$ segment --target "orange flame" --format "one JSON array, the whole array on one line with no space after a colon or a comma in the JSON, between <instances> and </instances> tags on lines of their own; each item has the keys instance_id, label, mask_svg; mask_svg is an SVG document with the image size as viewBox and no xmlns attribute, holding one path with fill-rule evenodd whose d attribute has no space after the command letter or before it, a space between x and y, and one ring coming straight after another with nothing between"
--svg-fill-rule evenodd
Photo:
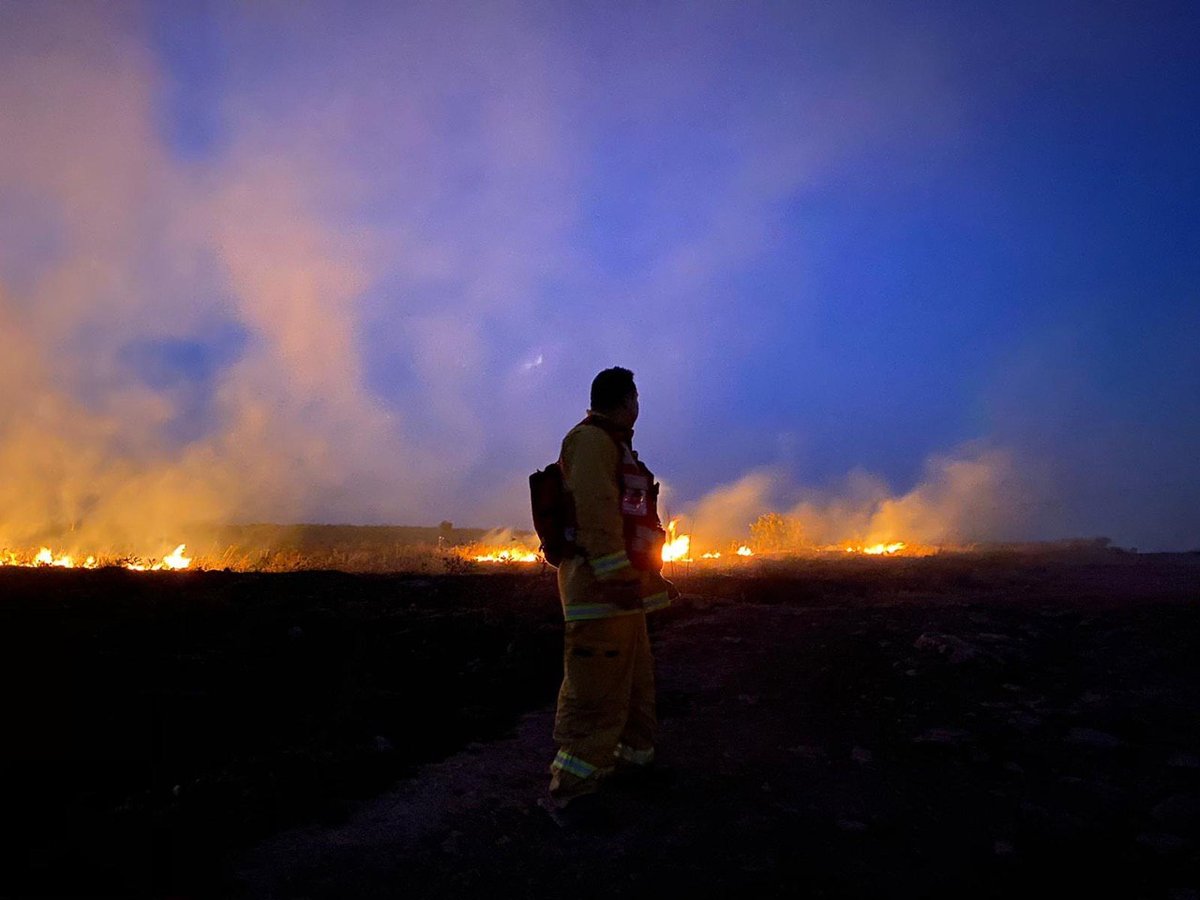
<instances>
[{"instance_id":1,"label":"orange flame","mask_svg":"<svg viewBox=\"0 0 1200 900\"><path fill-rule=\"evenodd\" d=\"M892 543L880 543L866 546L860 545L849 545L844 548L846 553L860 553L868 555L892 555L904 550L908 545L904 542L894 542Z\"/></svg>"},{"instance_id":2,"label":"orange flame","mask_svg":"<svg viewBox=\"0 0 1200 900\"><path fill-rule=\"evenodd\" d=\"M539 553L522 549L503 549L501 550L494 550L474 555L470 558L477 562L494 563L530 563L540 561Z\"/></svg>"},{"instance_id":3,"label":"orange flame","mask_svg":"<svg viewBox=\"0 0 1200 900\"><path fill-rule=\"evenodd\" d=\"M100 564L95 556L89 555L81 560L70 554L55 554L49 547L42 547L31 560L23 559L15 552L6 552L0 559L0 566L29 567L48 567L94 569L99 568ZM128 562L118 563L121 567L134 571L179 570L189 568L192 559L183 555L187 545L181 544L157 563L145 564L138 562Z\"/></svg>"},{"instance_id":4,"label":"orange flame","mask_svg":"<svg viewBox=\"0 0 1200 900\"><path fill-rule=\"evenodd\" d=\"M672 519L668 525L666 540L662 549L662 561L667 562L692 562L689 555L690 551L691 538L689 534L677 535L676 530L677 519Z\"/></svg>"}]
</instances>

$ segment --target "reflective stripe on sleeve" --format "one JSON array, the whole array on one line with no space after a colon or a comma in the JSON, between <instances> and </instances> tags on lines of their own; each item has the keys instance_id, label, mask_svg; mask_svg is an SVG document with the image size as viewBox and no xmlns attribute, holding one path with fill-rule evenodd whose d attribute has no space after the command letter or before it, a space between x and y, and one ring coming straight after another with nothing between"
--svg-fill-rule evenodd
<instances>
[{"instance_id":1,"label":"reflective stripe on sleeve","mask_svg":"<svg viewBox=\"0 0 1200 900\"><path fill-rule=\"evenodd\" d=\"M670 603L668 592L664 591L642 599L643 607L646 612L650 612L666 608Z\"/></svg>"},{"instance_id":2,"label":"reflective stripe on sleeve","mask_svg":"<svg viewBox=\"0 0 1200 900\"><path fill-rule=\"evenodd\" d=\"M589 778L595 775L598 768L560 749L551 765L552 769L559 769L583 779Z\"/></svg>"},{"instance_id":3,"label":"reflective stripe on sleeve","mask_svg":"<svg viewBox=\"0 0 1200 900\"><path fill-rule=\"evenodd\" d=\"M653 747L643 750L635 750L623 743L619 743L614 752L614 756L618 759L624 762L639 766L646 766L653 762L655 756L655 752Z\"/></svg>"}]
</instances>

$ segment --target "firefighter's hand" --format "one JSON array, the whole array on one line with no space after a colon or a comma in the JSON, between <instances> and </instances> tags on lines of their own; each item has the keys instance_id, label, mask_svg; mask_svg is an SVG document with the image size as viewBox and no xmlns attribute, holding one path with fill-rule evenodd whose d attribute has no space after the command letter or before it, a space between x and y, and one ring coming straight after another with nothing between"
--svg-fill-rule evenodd
<instances>
[{"instance_id":1,"label":"firefighter's hand","mask_svg":"<svg viewBox=\"0 0 1200 900\"><path fill-rule=\"evenodd\" d=\"M662 580L668 595L669 600L674 601L682 596L682 592L670 581L664 578Z\"/></svg>"},{"instance_id":2,"label":"firefighter's hand","mask_svg":"<svg viewBox=\"0 0 1200 900\"><path fill-rule=\"evenodd\" d=\"M627 610L640 608L642 605L640 581L598 581L598 588L601 596L604 601L620 609Z\"/></svg>"}]
</instances>

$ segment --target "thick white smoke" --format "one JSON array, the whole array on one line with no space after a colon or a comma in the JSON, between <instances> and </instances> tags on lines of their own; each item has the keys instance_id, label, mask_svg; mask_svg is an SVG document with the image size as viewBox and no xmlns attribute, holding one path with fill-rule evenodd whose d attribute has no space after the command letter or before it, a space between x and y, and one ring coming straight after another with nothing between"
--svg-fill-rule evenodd
<instances>
[{"instance_id":1,"label":"thick white smoke","mask_svg":"<svg viewBox=\"0 0 1200 900\"><path fill-rule=\"evenodd\" d=\"M852 472L836 487L820 491L795 487L783 474L769 470L754 471L709 493L689 510L687 525L693 532L694 545L702 549L723 549L729 544L751 540L751 525L770 512L784 517L785 534L772 534L780 549L822 548L832 546L886 544L901 541L914 546L961 546L980 542L1018 540L1029 533L1031 503L1037 494L1030 478L1019 472L1011 453L994 448L964 447L957 453L930 457L920 483L903 493L894 493L882 479L861 471Z\"/></svg>"},{"instance_id":2,"label":"thick white smoke","mask_svg":"<svg viewBox=\"0 0 1200 900\"><path fill-rule=\"evenodd\" d=\"M50 543L64 550L162 552L187 539L190 524L226 521L527 524L525 475L552 459L562 434L583 412L589 378L612 363L635 369L648 402L640 447L669 480L673 453L717 430L712 394L733 385L744 361L782 352L770 316L757 320L739 285L787 241L802 246L807 219L794 213L811 189L846 178L870 193L878 176L863 157L909 156L956 139L963 109L937 36L908 16L843 16L823 7L678 7L585 13L556 4L406 4L204 5L217 52L202 68L216 140L200 153L181 152L169 137L167 99L182 91L153 25L158 4L0 3L0 443L0 547ZM1188 547L1196 542L1195 432L1159 416L1152 429L1060 389L1069 352L1033 345L1029 383L1014 383L1011 363L997 374L1016 411L975 429L1011 451L968 450L932 459L918 487L897 492L862 472L827 491L802 491L781 471L761 470L696 502L691 529L700 541L744 540L749 522L771 509L793 518L809 540L909 540L928 543L1106 534L1152 546ZM1165 323L1176 343L1156 392L1199 397L1191 324ZM801 321L814 300L800 286L780 302ZM720 449L736 461L749 458L732 438Z\"/></svg>"}]
</instances>

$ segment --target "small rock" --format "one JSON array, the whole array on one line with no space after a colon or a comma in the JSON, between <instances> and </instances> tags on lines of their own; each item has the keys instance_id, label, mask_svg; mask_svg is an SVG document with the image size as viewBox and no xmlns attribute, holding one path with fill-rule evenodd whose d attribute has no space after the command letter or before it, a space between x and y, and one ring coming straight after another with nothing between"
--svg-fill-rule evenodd
<instances>
[{"instance_id":1,"label":"small rock","mask_svg":"<svg viewBox=\"0 0 1200 900\"><path fill-rule=\"evenodd\" d=\"M740 644L743 642L743 638L733 635L726 635L721 639L725 642L731 644Z\"/></svg>"},{"instance_id":2,"label":"small rock","mask_svg":"<svg viewBox=\"0 0 1200 900\"><path fill-rule=\"evenodd\" d=\"M375 735L372 741L372 745L374 750L379 753L391 752L394 748L393 744L386 737L379 735Z\"/></svg>"},{"instance_id":3,"label":"small rock","mask_svg":"<svg viewBox=\"0 0 1200 900\"><path fill-rule=\"evenodd\" d=\"M913 739L915 743L928 743L946 745L957 745L970 739L970 733L964 729L952 727L936 727L927 730Z\"/></svg>"},{"instance_id":4,"label":"small rock","mask_svg":"<svg viewBox=\"0 0 1200 900\"><path fill-rule=\"evenodd\" d=\"M824 748L810 745L796 745L791 747L786 748L788 753L810 760L823 759L827 757L827 753Z\"/></svg>"},{"instance_id":5,"label":"small rock","mask_svg":"<svg viewBox=\"0 0 1200 900\"><path fill-rule=\"evenodd\" d=\"M1200 889L1192 888L1173 888L1168 890L1167 896L1167 900L1200 900Z\"/></svg>"},{"instance_id":6,"label":"small rock","mask_svg":"<svg viewBox=\"0 0 1200 900\"><path fill-rule=\"evenodd\" d=\"M293 625L288 629L287 634L288 638L294 641L301 639L304 635L303 629L297 625Z\"/></svg>"},{"instance_id":7,"label":"small rock","mask_svg":"<svg viewBox=\"0 0 1200 900\"><path fill-rule=\"evenodd\" d=\"M871 763L873 759L873 755L871 751L865 748L858 746L854 746L851 751L851 758L856 762L860 764L867 764Z\"/></svg>"},{"instance_id":8,"label":"small rock","mask_svg":"<svg viewBox=\"0 0 1200 900\"><path fill-rule=\"evenodd\" d=\"M1014 851L1014 847L1012 843L1006 840L995 840L993 846L993 851L996 856L1006 856L1011 855Z\"/></svg>"},{"instance_id":9,"label":"small rock","mask_svg":"<svg viewBox=\"0 0 1200 900\"><path fill-rule=\"evenodd\" d=\"M866 831L867 827L866 823L856 820L841 818L836 820L837 829L851 833L861 833Z\"/></svg>"},{"instance_id":10,"label":"small rock","mask_svg":"<svg viewBox=\"0 0 1200 900\"><path fill-rule=\"evenodd\" d=\"M1186 841L1176 835L1164 833L1143 833L1138 835L1136 839L1137 843L1163 855L1176 852L1186 846Z\"/></svg>"},{"instance_id":11,"label":"small rock","mask_svg":"<svg viewBox=\"0 0 1200 900\"><path fill-rule=\"evenodd\" d=\"M904 674L910 677L917 675L917 669L907 669Z\"/></svg>"},{"instance_id":12,"label":"small rock","mask_svg":"<svg viewBox=\"0 0 1200 900\"><path fill-rule=\"evenodd\" d=\"M758 697L750 694L738 694L738 700L744 704L752 706L758 704Z\"/></svg>"},{"instance_id":13,"label":"small rock","mask_svg":"<svg viewBox=\"0 0 1200 900\"><path fill-rule=\"evenodd\" d=\"M962 664L980 658L983 654L979 648L965 640L956 636L947 634L924 633L913 644L914 649L932 651L945 658L950 664Z\"/></svg>"},{"instance_id":14,"label":"small rock","mask_svg":"<svg viewBox=\"0 0 1200 900\"><path fill-rule=\"evenodd\" d=\"M1153 809L1151 814L1155 820L1173 829L1190 832L1200 829L1200 795L1192 793L1178 793L1157 804Z\"/></svg>"},{"instance_id":15,"label":"small rock","mask_svg":"<svg viewBox=\"0 0 1200 900\"><path fill-rule=\"evenodd\" d=\"M776 864L774 859L766 853L741 853L738 858L738 864L740 869L745 872L756 873L760 873L772 871Z\"/></svg>"},{"instance_id":16,"label":"small rock","mask_svg":"<svg viewBox=\"0 0 1200 900\"><path fill-rule=\"evenodd\" d=\"M1067 741L1073 743L1091 747L1109 749L1123 746L1124 742L1119 738L1109 733L1095 729L1085 728L1072 728L1067 736Z\"/></svg>"},{"instance_id":17,"label":"small rock","mask_svg":"<svg viewBox=\"0 0 1200 900\"><path fill-rule=\"evenodd\" d=\"M1028 732L1041 725L1042 721L1040 717L1024 712L1016 712L1009 716L1007 720L1008 725L1022 732Z\"/></svg>"},{"instance_id":18,"label":"small rock","mask_svg":"<svg viewBox=\"0 0 1200 900\"><path fill-rule=\"evenodd\" d=\"M1184 752L1178 752L1171 756L1167 764L1170 767L1191 769L1200 768L1200 758L1192 754Z\"/></svg>"},{"instance_id":19,"label":"small rock","mask_svg":"<svg viewBox=\"0 0 1200 900\"><path fill-rule=\"evenodd\" d=\"M1003 764L1003 768L1004 770L1014 774L1022 775L1026 772L1021 765L1014 761L1008 761Z\"/></svg>"}]
</instances>

